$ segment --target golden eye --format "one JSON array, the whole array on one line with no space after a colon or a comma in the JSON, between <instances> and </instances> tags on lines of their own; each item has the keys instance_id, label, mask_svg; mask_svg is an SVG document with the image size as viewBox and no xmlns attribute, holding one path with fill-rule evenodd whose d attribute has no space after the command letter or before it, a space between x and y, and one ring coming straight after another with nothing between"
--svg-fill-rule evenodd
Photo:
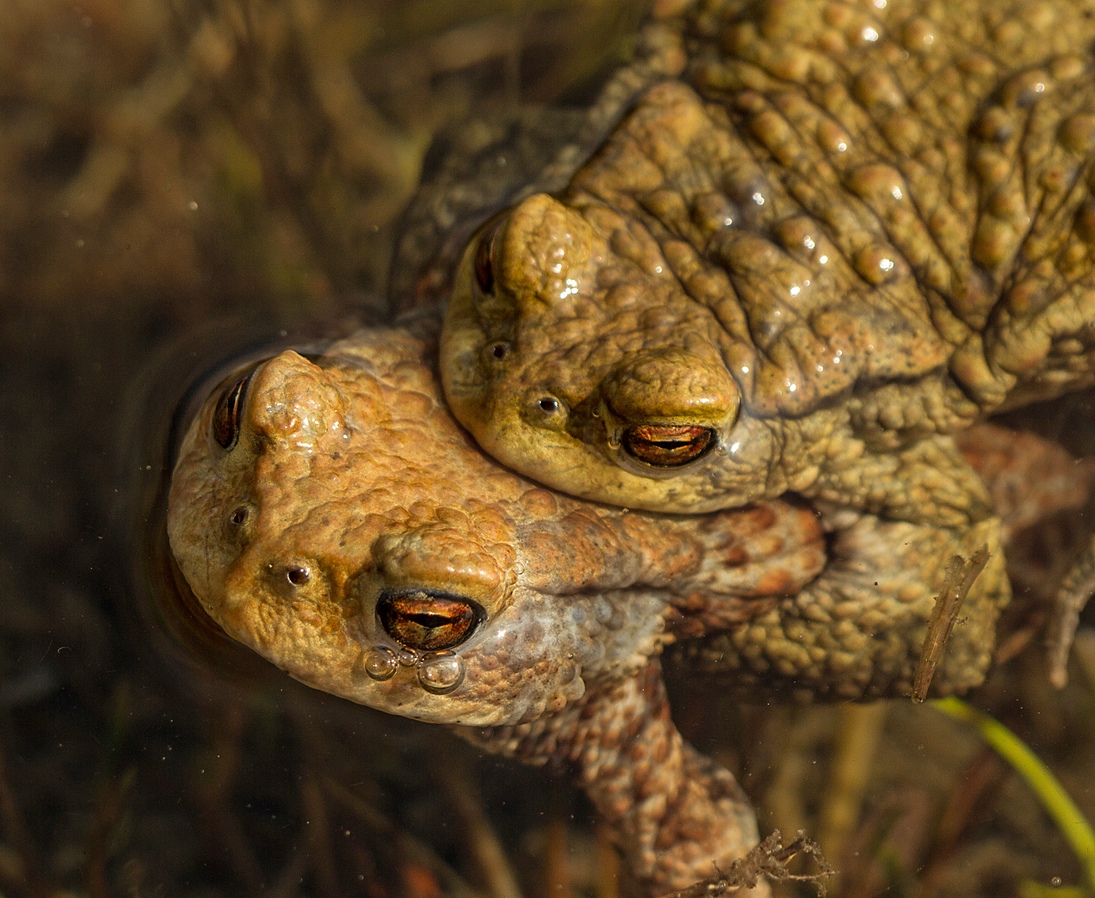
<instances>
[{"instance_id":1,"label":"golden eye","mask_svg":"<svg viewBox=\"0 0 1095 898\"><path fill-rule=\"evenodd\" d=\"M257 367L252 366L231 380L221 393L213 413L211 424L211 432L214 439L224 450L233 449L239 438L247 387Z\"/></svg>"},{"instance_id":2,"label":"golden eye","mask_svg":"<svg viewBox=\"0 0 1095 898\"><path fill-rule=\"evenodd\" d=\"M716 437L713 429L692 425L637 425L626 429L623 434L623 446L629 455L649 465L668 468L686 465L706 455L716 444Z\"/></svg>"},{"instance_id":3,"label":"golden eye","mask_svg":"<svg viewBox=\"0 0 1095 898\"><path fill-rule=\"evenodd\" d=\"M488 222L486 226L480 231L473 259L473 270L478 288L484 295L493 295L495 287L494 260L494 240L505 217L504 215L498 215Z\"/></svg>"},{"instance_id":4,"label":"golden eye","mask_svg":"<svg viewBox=\"0 0 1095 898\"><path fill-rule=\"evenodd\" d=\"M424 651L437 651L451 648L467 640L485 617L485 612L477 603L455 596L421 590L405 590L396 592L387 591L382 594L377 605L377 614L382 627L396 641L408 648Z\"/></svg>"}]
</instances>

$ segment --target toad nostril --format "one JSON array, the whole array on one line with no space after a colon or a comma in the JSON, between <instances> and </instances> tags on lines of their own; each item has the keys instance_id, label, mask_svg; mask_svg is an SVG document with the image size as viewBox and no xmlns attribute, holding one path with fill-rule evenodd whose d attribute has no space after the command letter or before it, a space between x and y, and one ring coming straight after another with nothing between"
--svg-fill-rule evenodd
<instances>
[{"instance_id":1,"label":"toad nostril","mask_svg":"<svg viewBox=\"0 0 1095 898\"><path fill-rule=\"evenodd\" d=\"M381 626L395 641L408 648L424 651L437 651L454 647L466 641L486 616L482 606L471 600L452 594L429 590L404 589L383 591L378 599L376 611Z\"/></svg>"}]
</instances>

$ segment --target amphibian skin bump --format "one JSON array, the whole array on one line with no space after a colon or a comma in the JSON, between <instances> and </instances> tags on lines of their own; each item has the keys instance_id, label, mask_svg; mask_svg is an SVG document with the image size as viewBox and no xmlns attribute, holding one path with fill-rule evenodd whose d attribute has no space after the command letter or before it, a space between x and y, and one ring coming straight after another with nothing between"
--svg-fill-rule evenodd
<instances>
[{"instance_id":1,"label":"amphibian skin bump","mask_svg":"<svg viewBox=\"0 0 1095 898\"><path fill-rule=\"evenodd\" d=\"M709 515L669 517L590 503L545 490L486 457L448 412L435 371L439 318L434 311L402 326L359 332L311 361L288 351L232 377L213 391L185 437L170 487L168 531L177 564L204 608L229 634L310 686L395 714L450 726L488 749L534 764L567 762L617 836L633 870L652 895L698 880L753 847L758 835L751 805L729 773L685 744L668 716L659 663L667 647L683 667L753 700L896 696L909 692L934 598L922 583L940 582L947 557L926 546L914 570L892 548L909 537L908 524L842 519L840 532L825 533L826 519L801 500L772 500ZM974 599L943 655L933 687L944 694L976 683L993 644L994 605ZM997 450L1006 442L994 433L979 443ZM998 451L985 466L1003 470ZM645 751L664 759L651 766Z\"/></svg>"},{"instance_id":2,"label":"amphibian skin bump","mask_svg":"<svg viewBox=\"0 0 1095 898\"><path fill-rule=\"evenodd\" d=\"M752 806L730 774L684 742L669 717L660 666L664 650L692 674L757 699L857 699L907 695L947 561L987 548L990 559L968 593L931 685L941 695L980 684L992 658L998 614L1009 599L999 506L961 450L986 415L1091 384L1094 356L1092 149L1095 138L1095 0L895 0L871 2L702 0L667 4L639 39L636 61L613 79L577 134L583 139L474 235L456 271L449 305L338 341L313 360L288 351L234 376L214 390L186 436L172 480L168 527L176 562L204 609L231 635L308 685L415 720L451 725L484 747L531 763L567 763L613 831L642 888L651 895L682 887L739 858L759 840Z\"/></svg>"},{"instance_id":3,"label":"amphibian skin bump","mask_svg":"<svg viewBox=\"0 0 1095 898\"><path fill-rule=\"evenodd\" d=\"M644 832L624 845L634 869L653 893L685 884L752 847L758 837L750 804L731 776L685 745L666 713L658 659L663 647L676 641L686 614L689 633L717 632L774 609L813 581L826 561L824 535L817 514L804 503L779 501L697 519L641 515L549 493L485 457L447 411L435 373L437 315L405 328L361 332L314 361L286 351L215 389L186 436L172 481L168 537L180 568L204 608L229 634L309 685L379 709L424 721L451 724L486 747L536 763L572 758L588 791L620 833ZM668 759L658 768L629 763L622 733L638 733ZM677 828L711 833L706 844L654 849ZM660 791L668 804L652 811L640 797Z\"/></svg>"},{"instance_id":4,"label":"amphibian skin bump","mask_svg":"<svg viewBox=\"0 0 1095 898\"><path fill-rule=\"evenodd\" d=\"M792 493L860 516L860 545L885 537L868 527L907 529L891 546L915 570L924 550L968 557L983 544L994 554L1000 534L982 484L958 450L953 435L991 413L1086 387L1095 380L1095 198L1095 65L1095 3L893 0L889 2L696 2L659 24L660 56L615 110L614 124L561 184L528 192L471 239L456 272L442 338L441 369L446 396L459 421L501 462L560 491L626 507L684 514L739 507ZM975 604L1000 608L1010 592L998 554L972 585Z\"/></svg>"}]
</instances>

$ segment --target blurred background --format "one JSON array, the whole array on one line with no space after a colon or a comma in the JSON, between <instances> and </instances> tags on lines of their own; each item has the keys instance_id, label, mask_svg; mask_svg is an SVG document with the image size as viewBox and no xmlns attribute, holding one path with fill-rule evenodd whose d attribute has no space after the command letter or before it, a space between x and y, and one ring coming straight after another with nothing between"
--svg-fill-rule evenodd
<instances>
[{"instance_id":1,"label":"blurred background","mask_svg":"<svg viewBox=\"0 0 1095 898\"><path fill-rule=\"evenodd\" d=\"M328 323L381 318L395 233L434 134L476 117L556 102L581 107L610 68L626 56L644 4L621 0L94 0L3 0L0 17L0 896L352 896L615 897L633 893L583 800L558 777L481 756L438 728L412 724L311 692L227 644L200 622L157 604L169 592L154 502L175 405L194 366L264 336L321 334ZM1081 869L1030 793L964 726L903 702L863 709L741 708L715 696L683 690L678 701L682 728L737 773L762 810L762 830L807 828L843 874L834 890L843 895L1063 895ZM977 698L1030 739L1091 816L1095 811L1095 646L1086 632L1067 691L1049 689L1036 651L1012 660ZM813 885L787 886L786 894L815 894Z\"/></svg>"}]
</instances>

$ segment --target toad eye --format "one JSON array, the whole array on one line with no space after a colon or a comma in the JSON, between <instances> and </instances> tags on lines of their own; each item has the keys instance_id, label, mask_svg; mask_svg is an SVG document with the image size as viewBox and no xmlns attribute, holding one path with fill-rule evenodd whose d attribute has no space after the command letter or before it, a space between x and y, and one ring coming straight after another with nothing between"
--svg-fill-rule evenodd
<instances>
[{"instance_id":1,"label":"toad eye","mask_svg":"<svg viewBox=\"0 0 1095 898\"><path fill-rule=\"evenodd\" d=\"M301 565L291 565L286 568L286 577L289 583L296 587L300 587L304 586L310 581L312 576L311 571L307 566Z\"/></svg>"},{"instance_id":2,"label":"toad eye","mask_svg":"<svg viewBox=\"0 0 1095 898\"><path fill-rule=\"evenodd\" d=\"M692 425L636 425L625 430L622 437L623 446L629 455L652 466L669 468L682 466L702 458L716 445L716 437L713 429Z\"/></svg>"},{"instance_id":3,"label":"toad eye","mask_svg":"<svg viewBox=\"0 0 1095 898\"><path fill-rule=\"evenodd\" d=\"M505 216L497 216L480 231L473 259L473 270L478 288L484 295L493 295L495 287L494 260L494 241Z\"/></svg>"},{"instance_id":4,"label":"toad eye","mask_svg":"<svg viewBox=\"0 0 1095 898\"><path fill-rule=\"evenodd\" d=\"M382 627L395 641L408 648L426 651L437 651L452 648L466 641L485 617L485 612L477 603L455 596L423 590L406 590L402 591L384 591L377 605L377 614Z\"/></svg>"},{"instance_id":5,"label":"toad eye","mask_svg":"<svg viewBox=\"0 0 1095 898\"><path fill-rule=\"evenodd\" d=\"M239 437L247 388L258 366L250 367L233 378L222 391L213 412L211 423L211 433L215 441L225 450L231 450L237 444Z\"/></svg>"}]
</instances>

